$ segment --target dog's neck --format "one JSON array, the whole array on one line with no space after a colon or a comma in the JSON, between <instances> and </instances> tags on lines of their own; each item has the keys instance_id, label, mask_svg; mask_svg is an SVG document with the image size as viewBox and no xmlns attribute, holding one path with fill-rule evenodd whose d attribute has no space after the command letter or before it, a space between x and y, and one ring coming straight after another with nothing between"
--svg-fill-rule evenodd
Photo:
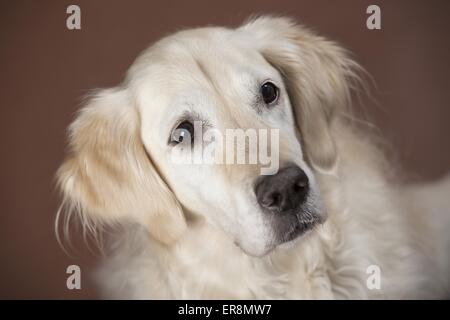
<instances>
[{"instance_id":1,"label":"dog's neck","mask_svg":"<svg viewBox=\"0 0 450 320\"><path fill-rule=\"evenodd\" d=\"M326 223L309 233L304 235L290 243L279 246L264 257L254 257L247 254L222 232L214 227L205 223L191 224L185 233L174 246L168 247L162 246L151 240L151 248L156 251L152 258L159 257L160 268L171 275L171 282L175 287L173 292L182 292L178 288L187 287L201 287L201 290L192 290L192 292L202 292L202 296L193 298L211 297L224 298L224 297L245 299L252 298L310 298L314 296L325 298L331 298L330 293L332 284L327 270L321 268L330 257L333 239L322 237L326 228L331 228L332 224ZM236 283L242 284L236 288ZM297 286L303 286L301 291ZM193 297L186 293L187 297ZM299 296L300 292L305 296ZM183 295L177 297L183 298Z\"/></svg>"}]
</instances>

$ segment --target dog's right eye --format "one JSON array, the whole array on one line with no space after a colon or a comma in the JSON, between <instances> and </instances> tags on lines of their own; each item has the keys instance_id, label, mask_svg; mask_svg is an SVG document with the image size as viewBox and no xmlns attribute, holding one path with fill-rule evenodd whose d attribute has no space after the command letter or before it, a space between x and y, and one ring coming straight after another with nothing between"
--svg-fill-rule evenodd
<instances>
[{"instance_id":1,"label":"dog's right eye","mask_svg":"<svg viewBox=\"0 0 450 320\"><path fill-rule=\"evenodd\" d=\"M187 121L184 121L178 125L173 131L171 135L170 142L170 143L175 144L185 143L189 143L192 145L194 141L194 127L191 122Z\"/></svg>"},{"instance_id":2,"label":"dog's right eye","mask_svg":"<svg viewBox=\"0 0 450 320\"><path fill-rule=\"evenodd\" d=\"M270 105L276 102L278 98L279 93L279 89L272 82L268 81L261 86L261 93L263 100L265 104Z\"/></svg>"}]
</instances>

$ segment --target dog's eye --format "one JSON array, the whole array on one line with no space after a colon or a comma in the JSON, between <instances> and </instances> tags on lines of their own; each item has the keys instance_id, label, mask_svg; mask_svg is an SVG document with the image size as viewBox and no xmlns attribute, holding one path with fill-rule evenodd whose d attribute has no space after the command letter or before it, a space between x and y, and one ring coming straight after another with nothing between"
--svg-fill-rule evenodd
<instances>
[{"instance_id":1,"label":"dog's eye","mask_svg":"<svg viewBox=\"0 0 450 320\"><path fill-rule=\"evenodd\" d=\"M278 98L278 88L271 82L265 82L261 87L261 93L263 100L265 104L271 104L275 102Z\"/></svg>"},{"instance_id":2,"label":"dog's eye","mask_svg":"<svg viewBox=\"0 0 450 320\"><path fill-rule=\"evenodd\" d=\"M170 142L174 144L187 143L193 144L194 140L194 127L192 123L188 121L184 121L178 125L172 132Z\"/></svg>"}]
</instances>

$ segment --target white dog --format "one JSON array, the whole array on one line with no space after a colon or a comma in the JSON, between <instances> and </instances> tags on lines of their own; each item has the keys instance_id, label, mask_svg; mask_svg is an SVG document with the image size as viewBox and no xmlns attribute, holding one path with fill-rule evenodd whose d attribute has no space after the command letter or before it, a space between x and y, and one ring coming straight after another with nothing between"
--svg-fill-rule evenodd
<instances>
[{"instance_id":1,"label":"white dog","mask_svg":"<svg viewBox=\"0 0 450 320\"><path fill-rule=\"evenodd\" d=\"M116 88L101 90L91 98L70 127L70 153L58 172L58 182L64 196L61 212L77 213L86 228L96 232L103 225L123 225L112 243L110 257L98 274L106 298L267 298L271 299L398 298L438 298L447 296L450 273L449 209L450 185L448 179L429 186L407 187L393 181L392 170L374 139L348 116L351 90L358 81L359 66L340 47L285 18L259 17L235 29L212 27L181 31L161 40L142 53L129 70L125 81ZM178 164L171 160L171 153L188 140L189 149L204 143L193 131L194 121L220 132L230 128L279 129L279 170L273 175L260 175L261 164Z\"/></svg>"}]
</instances>

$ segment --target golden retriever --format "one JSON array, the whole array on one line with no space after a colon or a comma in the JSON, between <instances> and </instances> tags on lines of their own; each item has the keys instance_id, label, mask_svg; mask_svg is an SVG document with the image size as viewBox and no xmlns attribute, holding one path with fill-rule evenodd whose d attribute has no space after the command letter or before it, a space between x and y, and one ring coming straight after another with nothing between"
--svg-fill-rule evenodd
<instances>
[{"instance_id":1,"label":"golden retriever","mask_svg":"<svg viewBox=\"0 0 450 320\"><path fill-rule=\"evenodd\" d=\"M56 175L64 198L59 214L79 216L85 228L95 233L105 225L123 226L110 241L109 257L97 274L105 297L120 298L180 298L295 299L440 298L448 294L450 249L448 231L450 224L448 201L450 190L449 178L427 186L404 186L394 180L389 163L371 134L356 124L349 115L352 90L359 81L360 68L341 47L286 18L265 16L252 19L238 28L207 27L181 31L162 39L143 52L131 66L123 83L114 88L101 90L91 97L70 127L70 152ZM195 126L223 133L230 129L276 130L276 139L257 147L261 150L272 148L276 169L262 175L263 163L175 162L173 156L174 151L198 153L198 146L206 145L220 151L225 147L216 139L205 139L194 132ZM246 145L244 156L257 150Z\"/></svg>"}]
</instances>

